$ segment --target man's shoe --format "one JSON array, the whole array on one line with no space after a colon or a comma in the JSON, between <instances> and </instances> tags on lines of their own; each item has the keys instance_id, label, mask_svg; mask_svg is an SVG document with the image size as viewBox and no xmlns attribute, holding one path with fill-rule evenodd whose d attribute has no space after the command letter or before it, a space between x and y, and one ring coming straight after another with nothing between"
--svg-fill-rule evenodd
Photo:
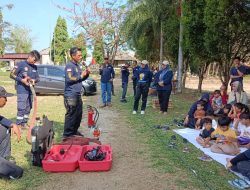
<instances>
[{"instance_id":1,"label":"man's shoe","mask_svg":"<svg viewBox=\"0 0 250 190\"><path fill-rule=\"evenodd\" d=\"M120 102L125 103L127 103L127 100L125 99L121 99Z\"/></svg>"},{"instance_id":2,"label":"man's shoe","mask_svg":"<svg viewBox=\"0 0 250 190\"><path fill-rule=\"evenodd\" d=\"M137 114L137 111L133 111L132 113L133 115Z\"/></svg>"},{"instance_id":3,"label":"man's shoe","mask_svg":"<svg viewBox=\"0 0 250 190\"><path fill-rule=\"evenodd\" d=\"M141 111L141 115L144 115L145 113L145 111Z\"/></svg>"},{"instance_id":4,"label":"man's shoe","mask_svg":"<svg viewBox=\"0 0 250 190\"><path fill-rule=\"evenodd\" d=\"M164 115L167 115L167 112L163 112Z\"/></svg>"},{"instance_id":5,"label":"man's shoe","mask_svg":"<svg viewBox=\"0 0 250 190\"><path fill-rule=\"evenodd\" d=\"M101 106L100 104L100 108L102 108L106 107L106 104L102 104Z\"/></svg>"}]
</instances>

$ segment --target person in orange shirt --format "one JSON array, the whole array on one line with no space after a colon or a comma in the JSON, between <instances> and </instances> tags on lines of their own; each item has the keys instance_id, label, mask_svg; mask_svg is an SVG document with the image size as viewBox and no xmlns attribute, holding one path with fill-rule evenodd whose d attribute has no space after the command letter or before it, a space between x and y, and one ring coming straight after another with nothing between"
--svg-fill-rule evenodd
<instances>
[{"instance_id":1,"label":"person in orange shirt","mask_svg":"<svg viewBox=\"0 0 250 190\"><path fill-rule=\"evenodd\" d=\"M239 151L238 144L233 140L237 138L236 133L236 132L230 128L229 127L231 120L229 117L222 117L218 119L218 126L216 130L212 133L211 138L215 138L216 139L214 143L211 147L211 151L215 153L233 155L235 155L239 153Z\"/></svg>"},{"instance_id":2,"label":"person in orange shirt","mask_svg":"<svg viewBox=\"0 0 250 190\"><path fill-rule=\"evenodd\" d=\"M197 108L195 112L194 113L194 117L196 122L195 127L196 129L200 129L200 120L205 117L204 104L206 103L202 101L202 100L197 103Z\"/></svg>"}]
</instances>

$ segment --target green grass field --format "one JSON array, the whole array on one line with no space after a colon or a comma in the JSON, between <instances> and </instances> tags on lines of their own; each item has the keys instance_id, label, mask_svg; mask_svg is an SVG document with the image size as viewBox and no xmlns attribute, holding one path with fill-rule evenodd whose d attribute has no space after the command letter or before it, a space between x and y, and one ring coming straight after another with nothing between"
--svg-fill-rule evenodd
<instances>
[{"instance_id":1,"label":"green grass field","mask_svg":"<svg viewBox=\"0 0 250 190\"><path fill-rule=\"evenodd\" d=\"M128 126L134 130L139 141L139 143L146 145L146 152L141 152L141 154L149 155L151 166L159 172L168 174L174 180L175 184L178 189L190 187L188 189L222 189L220 190L230 189L227 183L227 180L235 178L235 176L227 172L223 166L215 162L203 162L197 159L197 157L202 155L202 153L190 144L188 145L192 151L189 155L182 152L184 146L181 137L177 136L178 148L174 150L167 148L167 144L174 132L170 131L165 132L158 129L153 129L152 126L157 124L161 125L169 123L172 123L174 118L183 118L184 114L187 113L191 103L199 97L199 95L193 91L188 90L182 94L174 95L172 97L174 108L169 110L168 115L166 116L159 115L157 111L151 108L147 108L145 116L131 114L132 111L133 97L128 97L129 103L125 104L121 104L119 101L119 96L116 96L114 102L115 107L121 114L125 115ZM43 172L41 168L31 166L30 157L30 146L25 142L26 132L24 130L22 140L19 144L12 138L12 155L16 158L17 164L24 168L24 175L21 179L13 181L0 180L0 189L7 190L25 189L28 188L35 189L35 187L43 183L46 183L52 174ZM60 141L60 134L62 134L65 109L64 109L62 96L39 96L38 98L39 106L38 114L44 113L49 116L49 119L55 121L56 141ZM5 117L14 119L16 115L16 102L14 98L13 100L8 102L5 108L0 110L1 115L4 115ZM14 82L8 78L9 73L0 73L0 84L12 92L14 92ZM149 98L149 104L151 104L151 98Z\"/></svg>"}]
</instances>

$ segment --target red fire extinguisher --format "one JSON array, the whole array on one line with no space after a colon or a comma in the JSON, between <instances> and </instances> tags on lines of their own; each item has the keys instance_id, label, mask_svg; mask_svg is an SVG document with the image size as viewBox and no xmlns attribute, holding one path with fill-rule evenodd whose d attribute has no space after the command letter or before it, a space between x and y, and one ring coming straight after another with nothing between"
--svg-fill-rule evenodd
<instances>
[{"instance_id":1,"label":"red fire extinguisher","mask_svg":"<svg viewBox=\"0 0 250 190\"><path fill-rule=\"evenodd\" d=\"M96 108L88 105L87 107L88 111L88 127L90 128L95 127L97 121L99 116L99 113Z\"/></svg>"}]
</instances>

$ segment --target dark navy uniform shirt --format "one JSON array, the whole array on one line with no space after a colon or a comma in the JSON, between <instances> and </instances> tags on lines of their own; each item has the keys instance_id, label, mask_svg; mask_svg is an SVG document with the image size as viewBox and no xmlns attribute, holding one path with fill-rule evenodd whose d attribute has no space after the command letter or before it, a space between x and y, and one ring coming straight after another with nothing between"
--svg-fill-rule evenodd
<instances>
[{"instance_id":1,"label":"dark navy uniform shirt","mask_svg":"<svg viewBox=\"0 0 250 190\"><path fill-rule=\"evenodd\" d=\"M236 76L240 76L239 75L237 71L236 67L232 67L230 71L230 75ZM246 67L242 65L239 67L238 66L239 71L244 74L246 74ZM243 81L243 77L238 77L240 78L235 78L231 79L231 83L232 82L238 81L242 83Z\"/></svg>"},{"instance_id":2,"label":"dark navy uniform shirt","mask_svg":"<svg viewBox=\"0 0 250 190\"><path fill-rule=\"evenodd\" d=\"M136 74L137 74L137 83L144 83L150 85L151 81L152 83L152 78L153 74L150 70L147 64L143 69L141 66Z\"/></svg>"},{"instance_id":3,"label":"dark navy uniform shirt","mask_svg":"<svg viewBox=\"0 0 250 190\"><path fill-rule=\"evenodd\" d=\"M101 76L101 82L103 83L107 83L111 80L109 79L113 79L115 77L115 73L112 65L111 64L105 65L105 63L102 69L100 69L100 73L99 73Z\"/></svg>"},{"instance_id":4,"label":"dark navy uniform shirt","mask_svg":"<svg viewBox=\"0 0 250 190\"><path fill-rule=\"evenodd\" d=\"M0 124L4 126L5 127L9 128L13 122L12 121L7 119L0 115Z\"/></svg>"},{"instance_id":5,"label":"dark navy uniform shirt","mask_svg":"<svg viewBox=\"0 0 250 190\"><path fill-rule=\"evenodd\" d=\"M130 74L129 69L126 67L122 67L121 71L121 75L122 83L128 83L128 78Z\"/></svg>"},{"instance_id":6,"label":"dark navy uniform shirt","mask_svg":"<svg viewBox=\"0 0 250 190\"><path fill-rule=\"evenodd\" d=\"M133 73L132 80L134 81L138 80L137 75L138 77L139 68L141 67L137 66L133 68Z\"/></svg>"},{"instance_id":7,"label":"dark navy uniform shirt","mask_svg":"<svg viewBox=\"0 0 250 190\"><path fill-rule=\"evenodd\" d=\"M37 70L37 66L33 64L29 64L27 61L23 61L16 64L13 71L12 70L11 76L15 81L16 79L16 86L17 94L31 94L31 92L30 87L22 83L21 80L27 76L36 81L37 83L39 80L39 75Z\"/></svg>"},{"instance_id":8,"label":"dark navy uniform shirt","mask_svg":"<svg viewBox=\"0 0 250 190\"><path fill-rule=\"evenodd\" d=\"M66 64L65 71L65 83L64 96L67 97L72 97L81 96L82 88L82 81L83 81L88 78L88 74L86 77L82 78L81 77L82 71L79 65L79 64L72 62L68 62L70 63Z\"/></svg>"},{"instance_id":9,"label":"dark navy uniform shirt","mask_svg":"<svg viewBox=\"0 0 250 190\"><path fill-rule=\"evenodd\" d=\"M157 89L157 90L161 91L165 91L170 90L171 92L172 88L172 83L173 73L170 67L168 66L164 69L162 69L155 74L155 81ZM158 84L158 82L161 82L162 80L164 85L163 87Z\"/></svg>"}]
</instances>

